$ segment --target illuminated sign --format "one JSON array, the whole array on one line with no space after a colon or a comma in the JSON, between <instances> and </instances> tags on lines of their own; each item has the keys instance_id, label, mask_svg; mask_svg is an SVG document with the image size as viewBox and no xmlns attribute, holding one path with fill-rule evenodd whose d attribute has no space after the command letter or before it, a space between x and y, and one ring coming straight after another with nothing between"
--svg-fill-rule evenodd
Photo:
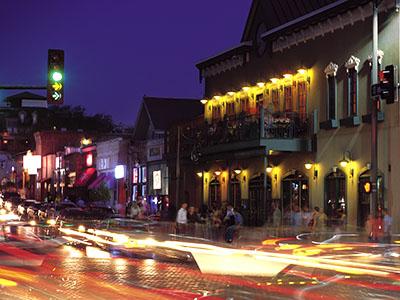
<instances>
[{"instance_id":1,"label":"illuminated sign","mask_svg":"<svg viewBox=\"0 0 400 300\"><path fill-rule=\"evenodd\" d=\"M86 156L86 165L87 167L91 167L93 164L93 155L92 153L88 153Z\"/></svg>"},{"instance_id":2,"label":"illuminated sign","mask_svg":"<svg viewBox=\"0 0 400 300\"><path fill-rule=\"evenodd\" d=\"M41 167L41 156L39 155L32 155L32 153L33 152L29 151L26 153L28 154L23 156L23 168L27 170L29 175L36 175L37 173L37 169L40 169Z\"/></svg>"},{"instance_id":3,"label":"illuminated sign","mask_svg":"<svg viewBox=\"0 0 400 300\"><path fill-rule=\"evenodd\" d=\"M115 179L121 179L125 177L125 166L123 165L117 165L114 170Z\"/></svg>"},{"instance_id":4,"label":"illuminated sign","mask_svg":"<svg viewBox=\"0 0 400 300\"><path fill-rule=\"evenodd\" d=\"M143 167L141 167L142 178L142 182L145 183L146 183L147 179L147 169L144 165Z\"/></svg>"},{"instance_id":5,"label":"illuminated sign","mask_svg":"<svg viewBox=\"0 0 400 300\"><path fill-rule=\"evenodd\" d=\"M156 190L162 189L161 188L161 170L157 170L159 171L153 171L153 189Z\"/></svg>"},{"instance_id":6,"label":"illuminated sign","mask_svg":"<svg viewBox=\"0 0 400 300\"><path fill-rule=\"evenodd\" d=\"M138 168L133 168L133 183L135 184L139 183L138 182L139 171Z\"/></svg>"}]
</instances>

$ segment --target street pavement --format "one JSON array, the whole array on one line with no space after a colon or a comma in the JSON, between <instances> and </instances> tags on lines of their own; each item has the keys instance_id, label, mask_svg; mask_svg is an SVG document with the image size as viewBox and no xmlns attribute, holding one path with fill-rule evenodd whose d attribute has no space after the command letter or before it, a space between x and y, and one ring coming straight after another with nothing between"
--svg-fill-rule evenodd
<instances>
[{"instance_id":1,"label":"street pavement","mask_svg":"<svg viewBox=\"0 0 400 300\"><path fill-rule=\"evenodd\" d=\"M21 227L12 230L5 225L3 229L3 239L0 238L0 299L190 299L400 299L400 251L396 244L383 246L376 244L356 243L343 240L325 244L318 244L307 239L299 242L296 238L272 238L261 241L244 242L246 237L240 238L235 246L201 239L182 238L162 232L135 231L116 227L95 233L87 228L80 231L72 227L57 235L45 228ZM273 276L245 275L251 271L247 263L249 258L272 268L274 263L284 264L284 268ZM210 265L203 266L195 258L196 254L206 254L217 259L208 261ZM245 273L238 276L238 269ZM117 242L121 237L124 242ZM231 255L234 259L226 260Z\"/></svg>"}]
</instances>

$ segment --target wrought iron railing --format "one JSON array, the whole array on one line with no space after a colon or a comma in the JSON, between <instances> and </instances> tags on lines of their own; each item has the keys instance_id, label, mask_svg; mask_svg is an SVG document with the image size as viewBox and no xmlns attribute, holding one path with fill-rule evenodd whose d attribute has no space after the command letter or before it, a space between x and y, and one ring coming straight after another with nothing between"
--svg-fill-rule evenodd
<instances>
[{"instance_id":1,"label":"wrought iron railing","mask_svg":"<svg viewBox=\"0 0 400 300\"><path fill-rule=\"evenodd\" d=\"M265 110L264 115L264 134L263 138L272 139L290 139L306 137L310 134L310 117L305 114L300 114L296 112L283 112L271 113Z\"/></svg>"}]
</instances>

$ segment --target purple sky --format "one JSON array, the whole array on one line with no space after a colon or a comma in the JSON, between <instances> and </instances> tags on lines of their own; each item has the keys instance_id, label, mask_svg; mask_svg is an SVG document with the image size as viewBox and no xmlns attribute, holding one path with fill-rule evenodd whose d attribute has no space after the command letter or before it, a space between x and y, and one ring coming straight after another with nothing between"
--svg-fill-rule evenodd
<instances>
[{"instance_id":1,"label":"purple sky","mask_svg":"<svg viewBox=\"0 0 400 300\"><path fill-rule=\"evenodd\" d=\"M47 48L59 48L65 50L65 69L66 73L65 94L65 104L85 106L89 113L110 113L116 121L133 124L141 99L143 95L171 97L202 97L202 91L195 63L239 43L251 2L251 0L198 0L70 0L66 1L48 0L2 0L0 11L0 85L21 84L44 85L46 81L47 63ZM0 90L0 99L17 91L11 92Z\"/></svg>"}]
</instances>

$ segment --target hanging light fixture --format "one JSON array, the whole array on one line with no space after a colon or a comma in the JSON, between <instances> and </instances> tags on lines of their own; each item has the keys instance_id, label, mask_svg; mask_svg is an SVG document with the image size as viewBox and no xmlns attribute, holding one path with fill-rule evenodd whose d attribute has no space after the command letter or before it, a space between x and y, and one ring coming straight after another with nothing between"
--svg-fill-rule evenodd
<instances>
[{"instance_id":1,"label":"hanging light fixture","mask_svg":"<svg viewBox=\"0 0 400 300\"><path fill-rule=\"evenodd\" d=\"M271 173L273 169L274 168L270 165L268 165L266 169L267 174L268 173Z\"/></svg>"},{"instance_id":2,"label":"hanging light fixture","mask_svg":"<svg viewBox=\"0 0 400 300\"><path fill-rule=\"evenodd\" d=\"M219 176L222 172L218 170L213 173L217 176Z\"/></svg>"},{"instance_id":3,"label":"hanging light fixture","mask_svg":"<svg viewBox=\"0 0 400 300\"><path fill-rule=\"evenodd\" d=\"M279 81L279 79L277 78L271 78L270 81L274 84L278 83Z\"/></svg>"},{"instance_id":4,"label":"hanging light fixture","mask_svg":"<svg viewBox=\"0 0 400 300\"><path fill-rule=\"evenodd\" d=\"M313 164L312 162L308 161L304 164L304 165L307 170L310 170L312 168Z\"/></svg>"},{"instance_id":5,"label":"hanging light fixture","mask_svg":"<svg viewBox=\"0 0 400 300\"><path fill-rule=\"evenodd\" d=\"M196 173L199 178L202 178L203 176L203 172L198 172Z\"/></svg>"},{"instance_id":6,"label":"hanging light fixture","mask_svg":"<svg viewBox=\"0 0 400 300\"><path fill-rule=\"evenodd\" d=\"M234 173L238 175L241 174L242 170L238 168L236 168L235 170L234 168Z\"/></svg>"},{"instance_id":7,"label":"hanging light fixture","mask_svg":"<svg viewBox=\"0 0 400 300\"><path fill-rule=\"evenodd\" d=\"M209 101L207 99L203 99L199 101L204 105Z\"/></svg>"},{"instance_id":8,"label":"hanging light fixture","mask_svg":"<svg viewBox=\"0 0 400 300\"><path fill-rule=\"evenodd\" d=\"M265 85L265 83L263 82L258 82L257 85L258 87L263 88Z\"/></svg>"},{"instance_id":9,"label":"hanging light fixture","mask_svg":"<svg viewBox=\"0 0 400 300\"><path fill-rule=\"evenodd\" d=\"M340 166L343 168L345 168L347 166L351 159L351 153L349 151L345 151L343 155L343 157L339 162Z\"/></svg>"}]
</instances>

